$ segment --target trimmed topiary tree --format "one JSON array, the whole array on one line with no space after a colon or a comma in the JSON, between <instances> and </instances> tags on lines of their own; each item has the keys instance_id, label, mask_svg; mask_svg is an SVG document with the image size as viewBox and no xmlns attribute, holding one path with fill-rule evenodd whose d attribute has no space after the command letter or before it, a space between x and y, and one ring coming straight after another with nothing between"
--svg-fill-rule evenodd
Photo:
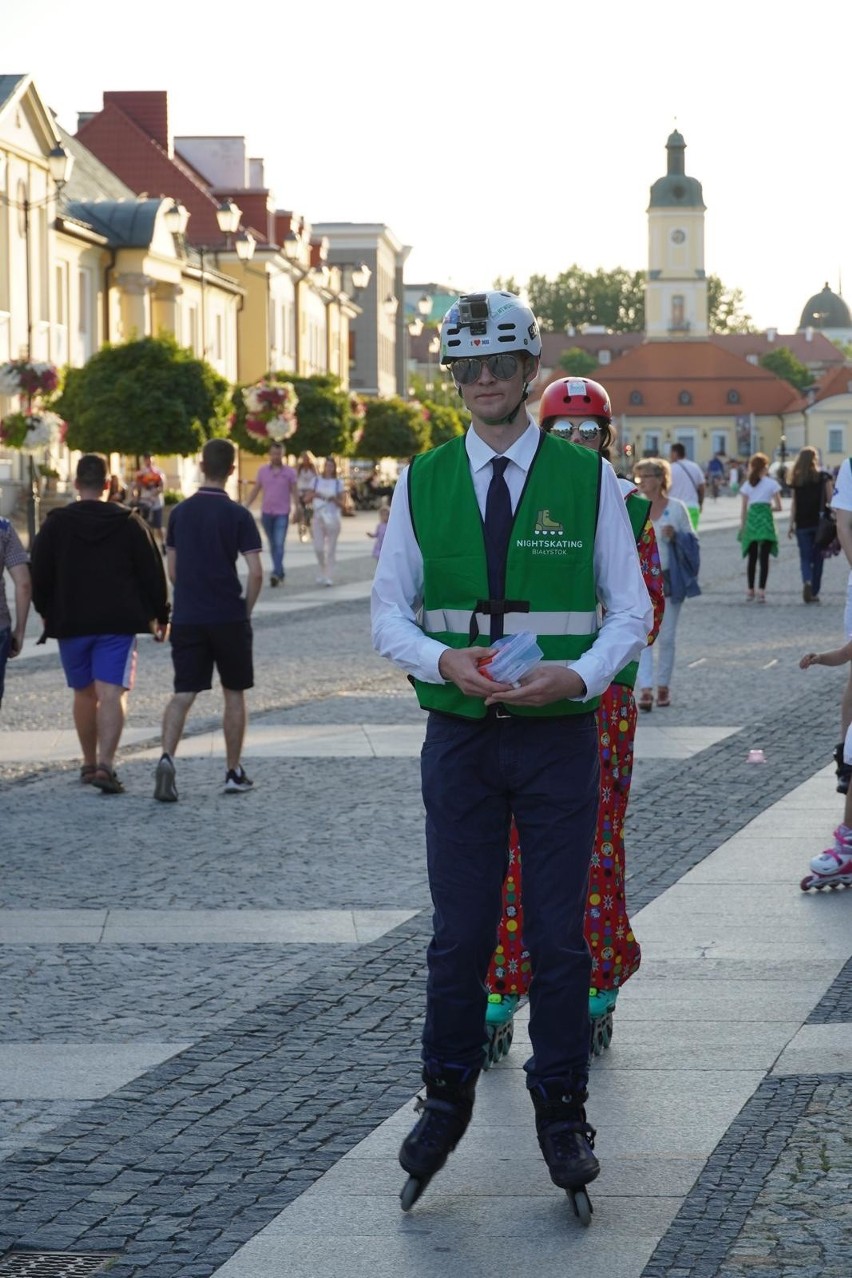
<instances>
[{"instance_id":1,"label":"trimmed topiary tree","mask_svg":"<svg viewBox=\"0 0 852 1278\"><path fill-rule=\"evenodd\" d=\"M164 335L101 348L82 368L67 369L62 394L53 406L68 424L66 439L68 447L86 452L115 452L131 456L150 454L190 456L198 452L207 440L228 433L228 383L205 361L198 359L191 350L179 347L173 336Z\"/></svg>"}]
</instances>

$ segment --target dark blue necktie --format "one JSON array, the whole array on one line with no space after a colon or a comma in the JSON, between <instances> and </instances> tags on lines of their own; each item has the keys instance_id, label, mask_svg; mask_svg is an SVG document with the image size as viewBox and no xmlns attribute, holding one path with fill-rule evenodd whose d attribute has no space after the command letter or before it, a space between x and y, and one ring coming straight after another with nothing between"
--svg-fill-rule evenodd
<instances>
[{"instance_id":1,"label":"dark blue necktie","mask_svg":"<svg viewBox=\"0 0 852 1278\"><path fill-rule=\"evenodd\" d=\"M510 494L504 475L509 459L495 456L491 460L493 474L488 489L485 508L484 527L489 589L489 599L494 600L503 599L505 592L505 566L512 521L512 508ZM491 641L503 635L503 614L491 616Z\"/></svg>"}]
</instances>

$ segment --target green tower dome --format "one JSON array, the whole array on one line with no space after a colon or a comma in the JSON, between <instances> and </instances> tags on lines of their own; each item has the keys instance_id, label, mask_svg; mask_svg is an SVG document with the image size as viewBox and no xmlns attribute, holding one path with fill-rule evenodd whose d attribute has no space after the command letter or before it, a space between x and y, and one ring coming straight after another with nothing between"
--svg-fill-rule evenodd
<instances>
[{"instance_id":1,"label":"green tower dome","mask_svg":"<svg viewBox=\"0 0 852 1278\"><path fill-rule=\"evenodd\" d=\"M672 207L677 208L705 209L701 185L699 181L685 174L685 153L686 145L683 137L676 129L669 137L666 144L667 156L667 174L652 184L650 198L650 208Z\"/></svg>"},{"instance_id":2,"label":"green tower dome","mask_svg":"<svg viewBox=\"0 0 852 1278\"><path fill-rule=\"evenodd\" d=\"M852 317L848 306L841 296L833 292L827 281L822 291L809 299L802 312L798 331L808 328L823 329L852 329Z\"/></svg>"}]
</instances>

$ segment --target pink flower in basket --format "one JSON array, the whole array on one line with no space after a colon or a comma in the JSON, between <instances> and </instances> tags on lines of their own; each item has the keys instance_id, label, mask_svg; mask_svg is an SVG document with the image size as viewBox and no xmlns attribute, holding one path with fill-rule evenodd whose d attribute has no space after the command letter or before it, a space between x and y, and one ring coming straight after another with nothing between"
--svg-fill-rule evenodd
<instances>
[{"instance_id":1,"label":"pink flower in basket","mask_svg":"<svg viewBox=\"0 0 852 1278\"><path fill-rule=\"evenodd\" d=\"M55 391L59 382L58 372L54 364L14 360L0 365L0 394L11 396L21 394L31 399L38 395L48 395Z\"/></svg>"},{"instance_id":2,"label":"pink flower in basket","mask_svg":"<svg viewBox=\"0 0 852 1278\"><path fill-rule=\"evenodd\" d=\"M271 382L263 380L244 389L242 393L247 412L245 429L258 438L282 442L290 437L297 430L298 422L296 411L299 399L291 382Z\"/></svg>"}]
</instances>

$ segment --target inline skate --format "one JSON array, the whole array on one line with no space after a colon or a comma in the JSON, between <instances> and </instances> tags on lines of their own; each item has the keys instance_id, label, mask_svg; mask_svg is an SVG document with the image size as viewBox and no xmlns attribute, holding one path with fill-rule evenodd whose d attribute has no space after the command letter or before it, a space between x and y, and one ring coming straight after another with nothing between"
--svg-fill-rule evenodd
<instances>
[{"instance_id":1,"label":"inline skate","mask_svg":"<svg viewBox=\"0 0 852 1278\"><path fill-rule=\"evenodd\" d=\"M484 1047L484 1056L483 1069L488 1069L507 1055L512 1045L514 1029L513 1019L520 1003L520 996L511 994L498 994L489 994L486 1015L486 1027L487 1041Z\"/></svg>"},{"instance_id":2,"label":"inline skate","mask_svg":"<svg viewBox=\"0 0 852 1278\"><path fill-rule=\"evenodd\" d=\"M447 1065L440 1073L424 1069L425 1098L418 1096L414 1111L422 1115L403 1143L399 1155L399 1161L408 1178L400 1194L401 1208L407 1212L419 1198L433 1177L444 1165L467 1129L472 1114L476 1082L480 1070Z\"/></svg>"},{"instance_id":3,"label":"inline skate","mask_svg":"<svg viewBox=\"0 0 852 1278\"><path fill-rule=\"evenodd\" d=\"M598 1176L601 1167L593 1152L596 1130L587 1122L584 1105L587 1098L586 1084L576 1081L565 1084L558 1080L549 1080L531 1087L530 1092L535 1112L538 1141L554 1184L565 1190L576 1215L584 1226L589 1226L593 1209L585 1186Z\"/></svg>"},{"instance_id":4,"label":"inline skate","mask_svg":"<svg viewBox=\"0 0 852 1278\"><path fill-rule=\"evenodd\" d=\"M802 879L800 886L803 891L811 889L821 890L827 888L833 889L845 886L852 886L852 842L848 842L849 835L839 827L834 833L834 847L825 851L811 860L810 865L811 872Z\"/></svg>"},{"instance_id":5,"label":"inline skate","mask_svg":"<svg viewBox=\"0 0 852 1278\"><path fill-rule=\"evenodd\" d=\"M613 1033L613 1013L618 995L618 989L602 990L591 988L589 998L590 1036L590 1057L601 1055L603 1051L609 1048Z\"/></svg>"}]
</instances>

